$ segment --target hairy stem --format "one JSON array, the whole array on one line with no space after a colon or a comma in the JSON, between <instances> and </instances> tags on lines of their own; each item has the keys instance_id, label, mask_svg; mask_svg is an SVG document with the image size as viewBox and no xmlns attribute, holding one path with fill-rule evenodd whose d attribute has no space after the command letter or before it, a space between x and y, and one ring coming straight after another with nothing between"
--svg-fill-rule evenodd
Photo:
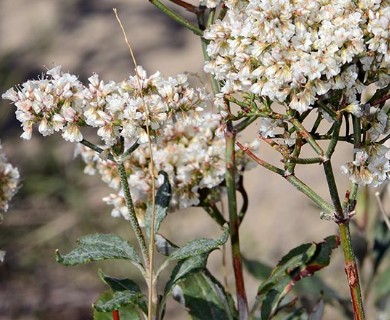
<instances>
[{"instance_id":1,"label":"hairy stem","mask_svg":"<svg viewBox=\"0 0 390 320\"><path fill-rule=\"evenodd\" d=\"M123 190L127 208L129 213L129 218L138 243L140 247L144 261L145 265L149 267L149 261L148 248L147 248L144 236L138 222L134 208L126 173L125 167L123 163L119 162L117 166Z\"/></svg>"}]
</instances>

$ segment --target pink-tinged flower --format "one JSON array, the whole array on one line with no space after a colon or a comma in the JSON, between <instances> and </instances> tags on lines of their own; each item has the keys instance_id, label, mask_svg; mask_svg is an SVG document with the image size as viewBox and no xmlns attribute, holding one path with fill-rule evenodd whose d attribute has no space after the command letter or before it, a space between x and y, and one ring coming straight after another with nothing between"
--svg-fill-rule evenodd
<instances>
[{"instance_id":1,"label":"pink-tinged flower","mask_svg":"<svg viewBox=\"0 0 390 320\"><path fill-rule=\"evenodd\" d=\"M74 124L70 124L66 126L64 132L63 130L62 136L66 141L73 142L80 142L83 138L83 136L78 126Z\"/></svg>"},{"instance_id":2,"label":"pink-tinged flower","mask_svg":"<svg viewBox=\"0 0 390 320\"><path fill-rule=\"evenodd\" d=\"M198 112L202 111L209 99L203 88L191 88L186 75L178 75L174 77L164 78L158 72L148 77L146 72L140 65L136 70L136 76L130 76L128 80L121 83L111 81L107 83L100 79L97 74L92 75L87 86L81 83L76 76L62 72L60 67L56 67L48 71L42 79L28 81L14 89L10 89L2 95L3 99L10 99L16 107L16 117L21 122L24 132L21 137L27 140L31 138L33 127L37 126L40 133L45 136L50 135L57 131L61 132L64 139L71 142L80 141L84 138L80 127L87 126L97 128L97 134L104 142L107 147L111 146L122 137L129 141L144 143L148 141L147 126L152 137L158 136L169 122L180 120L196 119Z\"/></svg>"}]
</instances>

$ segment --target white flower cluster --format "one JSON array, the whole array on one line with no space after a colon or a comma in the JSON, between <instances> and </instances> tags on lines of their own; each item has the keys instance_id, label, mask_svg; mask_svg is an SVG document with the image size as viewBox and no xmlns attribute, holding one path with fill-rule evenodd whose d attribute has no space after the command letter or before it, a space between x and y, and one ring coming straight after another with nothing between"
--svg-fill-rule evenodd
<instances>
[{"instance_id":1,"label":"white flower cluster","mask_svg":"<svg viewBox=\"0 0 390 320\"><path fill-rule=\"evenodd\" d=\"M2 146L0 143L0 212L6 212L9 207L9 202L13 196L14 196L18 189L19 181L20 177L18 169L13 166L8 162L6 157L2 150Z\"/></svg>"},{"instance_id":2,"label":"white flower cluster","mask_svg":"<svg viewBox=\"0 0 390 320\"><path fill-rule=\"evenodd\" d=\"M369 185L373 187L379 186L390 178L390 157L389 148L379 144L374 144L362 149L358 149L354 150L355 156L355 160L341 167L342 173L349 175L351 181L360 185Z\"/></svg>"},{"instance_id":3,"label":"white flower cluster","mask_svg":"<svg viewBox=\"0 0 390 320\"><path fill-rule=\"evenodd\" d=\"M203 114L201 121L197 123L187 124L180 121L166 127L158 143L152 146L153 156L156 172L162 170L168 173L173 192L170 209L175 210L198 205L201 199L201 191L207 189L213 189L218 200L220 196L225 175L225 139L215 134L220 125L220 117L214 114ZM144 144L134 151L124 163L128 174L128 179L134 204L138 215L141 218L146 208L146 204L151 201L151 194L150 157L148 147ZM79 144L76 153L81 155L86 165L84 172L88 174L94 174L98 172L101 176L103 181L116 191L102 200L113 206L112 216L121 216L129 218L120 184L120 180L113 161L101 159L95 152ZM237 169L240 174L253 163L239 150L237 156ZM157 188L163 181L157 180ZM252 149L257 146L253 145Z\"/></svg>"},{"instance_id":4,"label":"white flower cluster","mask_svg":"<svg viewBox=\"0 0 390 320\"><path fill-rule=\"evenodd\" d=\"M350 180L360 185L369 185L373 187L377 187L386 181L390 179L390 149L384 144L379 143L381 138L390 133L390 120L388 114L382 109L375 108L371 107L363 111L361 115L363 122L371 124L366 133L366 139L361 149L354 149L355 160L348 163L342 166L341 170L343 174L349 175Z\"/></svg>"},{"instance_id":5,"label":"white flower cluster","mask_svg":"<svg viewBox=\"0 0 390 320\"><path fill-rule=\"evenodd\" d=\"M12 88L2 95L2 98L11 100L17 108L16 117L21 122L24 132L21 137L30 140L34 124L38 124L38 131L44 136L52 134L56 131L61 131L64 139L71 142L80 141L84 138L79 128L86 125L97 128L97 133L107 146L111 146L121 137L142 143L147 141L146 126L149 125L151 134L156 136L170 118L187 117L189 113L202 110L207 98L205 92L201 89L194 89L190 87L186 75L180 75L166 79L157 72L148 78L142 67L137 67L135 76L130 76L128 80L121 83L116 83L112 81L105 83L95 74L89 78L89 85L85 86L73 75L61 72L61 68L57 67L48 71L42 79L28 81L24 83L16 90Z\"/></svg>"},{"instance_id":6,"label":"white flower cluster","mask_svg":"<svg viewBox=\"0 0 390 320\"><path fill-rule=\"evenodd\" d=\"M205 71L213 74L215 78L223 83L222 93L249 92L263 96L301 112L308 110L320 96L334 90L344 90L347 104L355 102L357 93L361 93L365 86L376 80L380 88L389 84L390 62L389 32L390 28L390 9L388 0L360 0L356 1L340 0L224 0L228 10L224 20L218 20L204 32L204 37L210 41L207 50L210 59L205 65ZM358 77L358 69L356 64L360 64L366 73L365 84Z\"/></svg>"}]
</instances>

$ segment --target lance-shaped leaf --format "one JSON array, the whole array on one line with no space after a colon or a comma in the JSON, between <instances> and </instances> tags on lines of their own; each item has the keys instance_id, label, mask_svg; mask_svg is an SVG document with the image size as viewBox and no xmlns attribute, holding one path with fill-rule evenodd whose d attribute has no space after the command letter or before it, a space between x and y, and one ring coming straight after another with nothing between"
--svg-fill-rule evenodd
<instances>
[{"instance_id":1,"label":"lance-shaped leaf","mask_svg":"<svg viewBox=\"0 0 390 320\"><path fill-rule=\"evenodd\" d=\"M181 260L206 253L209 253L225 243L228 238L228 229L224 227L224 231L220 238L216 239L217 240L211 239L199 239L191 241L187 243L182 247L173 252L169 257L170 259L175 260Z\"/></svg>"},{"instance_id":2,"label":"lance-shaped leaf","mask_svg":"<svg viewBox=\"0 0 390 320\"><path fill-rule=\"evenodd\" d=\"M255 304L251 313L254 314L260 308L262 320L271 319L276 313L284 297L289 293L296 282L303 278L311 275L315 272L325 267L329 264L332 250L339 246L339 238L336 236L330 236L320 243L304 244L293 249L285 256L281 260L272 272L269 278L260 285Z\"/></svg>"},{"instance_id":3,"label":"lance-shaped leaf","mask_svg":"<svg viewBox=\"0 0 390 320\"><path fill-rule=\"evenodd\" d=\"M57 249L56 254L56 258L59 263L67 266L71 266L83 264L94 261L113 259L122 259L129 260L141 270L143 270L141 259L131 244L118 236L109 234L95 234L91 235L85 236L78 240L78 247L66 255L61 255Z\"/></svg>"},{"instance_id":4,"label":"lance-shaped leaf","mask_svg":"<svg viewBox=\"0 0 390 320\"><path fill-rule=\"evenodd\" d=\"M174 288L172 293L175 300L185 307L192 319L197 320L209 319L218 320L234 320L238 318L232 297L226 292L221 284L206 270L195 273L191 273L180 281L178 283Z\"/></svg>"},{"instance_id":5,"label":"lance-shaped leaf","mask_svg":"<svg viewBox=\"0 0 390 320\"><path fill-rule=\"evenodd\" d=\"M169 182L169 178L167 173L163 171L160 171L159 174L162 174L164 178L164 182L159 188L156 195L155 202L155 214L154 229L154 233L157 233L163 220L167 215L170 201L172 195L171 186ZM152 208L152 205L150 204L147 209L145 219L145 225L147 232L149 238L150 238L151 232Z\"/></svg>"}]
</instances>

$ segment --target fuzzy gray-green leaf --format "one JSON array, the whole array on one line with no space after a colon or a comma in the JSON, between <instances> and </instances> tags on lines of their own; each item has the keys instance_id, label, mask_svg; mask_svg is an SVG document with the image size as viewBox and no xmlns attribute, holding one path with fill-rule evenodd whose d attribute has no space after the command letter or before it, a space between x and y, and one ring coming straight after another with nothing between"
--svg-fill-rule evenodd
<instances>
[{"instance_id":1,"label":"fuzzy gray-green leaf","mask_svg":"<svg viewBox=\"0 0 390 320\"><path fill-rule=\"evenodd\" d=\"M139 268L142 268L142 263L140 258L130 243L115 235L107 234L95 234L82 237L78 242L78 247L65 255L61 255L57 249L56 258L58 262L64 265L69 266L84 264L90 262L111 259L122 259L129 260Z\"/></svg>"},{"instance_id":2,"label":"fuzzy gray-green leaf","mask_svg":"<svg viewBox=\"0 0 390 320\"><path fill-rule=\"evenodd\" d=\"M221 237L215 240L213 239L198 239L187 243L182 247L173 252L169 257L170 259L175 260L180 260L210 252L222 245L227 241L228 237L228 230L226 227Z\"/></svg>"}]
</instances>

